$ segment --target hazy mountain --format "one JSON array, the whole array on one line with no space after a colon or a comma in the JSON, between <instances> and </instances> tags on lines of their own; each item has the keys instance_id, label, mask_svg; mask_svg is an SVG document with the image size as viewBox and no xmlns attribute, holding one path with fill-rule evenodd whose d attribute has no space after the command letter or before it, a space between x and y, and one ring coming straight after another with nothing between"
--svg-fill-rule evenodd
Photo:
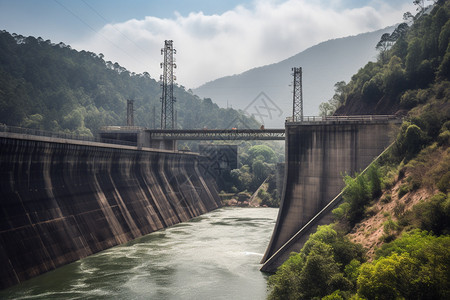
<instances>
[{"instance_id":1,"label":"hazy mountain","mask_svg":"<svg viewBox=\"0 0 450 300\"><path fill-rule=\"evenodd\" d=\"M134 99L134 117L135 125L150 128L154 128L160 124L161 94L161 83L150 77L148 73L136 74L110 61L104 61L103 55L85 51L77 51L62 43L56 44L38 37L27 37L0 30L0 122L12 126L18 126L43 130L60 131L85 135L95 134L103 125L126 125L127 99ZM177 128L189 129L200 128L223 128L242 127L259 128L259 123L236 110L220 108L209 99L202 99L178 86L174 86L175 106L177 113Z\"/></svg>"},{"instance_id":2,"label":"hazy mountain","mask_svg":"<svg viewBox=\"0 0 450 300\"><path fill-rule=\"evenodd\" d=\"M342 38L327 41L314 46L298 54L280 62L252 69L240 74L221 78L207 83L195 89L194 93L202 97L208 97L220 106L225 107L230 106L236 109L241 109L254 116L259 122L267 127L283 127L285 118L292 114L292 67L302 67L303 72L303 83L304 115L317 115L319 104L331 98L334 94L334 84L339 81L349 81L352 75L369 61L375 61L377 54L375 47L383 33L387 32L391 33L395 27L389 27L378 31Z\"/></svg>"}]
</instances>

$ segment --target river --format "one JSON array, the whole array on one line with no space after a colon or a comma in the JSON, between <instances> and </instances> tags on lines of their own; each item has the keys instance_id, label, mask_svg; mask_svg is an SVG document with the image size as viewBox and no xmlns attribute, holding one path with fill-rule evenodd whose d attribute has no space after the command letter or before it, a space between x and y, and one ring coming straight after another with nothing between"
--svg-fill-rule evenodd
<instances>
[{"instance_id":1,"label":"river","mask_svg":"<svg viewBox=\"0 0 450 300\"><path fill-rule=\"evenodd\" d=\"M278 210L273 208L244 208L229 207L219 209L188 221L145 236L123 245L109 249L42 275L0 292L0 299L185 299L265 299L267 292L267 276L259 271L261 259L271 236Z\"/></svg>"}]
</instances>

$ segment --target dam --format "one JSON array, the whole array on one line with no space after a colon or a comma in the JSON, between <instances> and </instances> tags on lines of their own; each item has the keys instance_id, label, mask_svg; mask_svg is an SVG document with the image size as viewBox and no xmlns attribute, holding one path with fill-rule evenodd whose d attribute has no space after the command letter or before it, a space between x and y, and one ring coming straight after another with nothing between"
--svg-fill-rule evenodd
<instances>
[{"instance_id":1,"label":"dam","mask_svg":"<svg viewBox=\"0 0 450 300\"><path fill-rule=\"evenodd\" d=\"M202 171L202 161L209 159L198 154L148 148L139 145L118 145L95 141L74 140L61 137L49 137L10 132L0 132L0 190L2 197L0 204L2 216L0 223L0 259L4 267L0 272L2 289L101 251L127 242L164 228L186 221L222 206L214 179ZM391 143L401 120L391 116L351 116L347 117L322 117L306 118L300 122L285 122L286 156L282 200L273 234L262 260L262 271L273 272L287 259L292 251L299 251L310 234L314 232L318 225L330 223L332 219L331 211L341 202L339 194L344 185L342 175L361 171Z\"/></svg>"},{"instance_id":2,"label":"dam","mask_svg":"<svg viewBox=\"0 0 450 300\"><path fill-rule=\"evenodd\" d=\"M129 146L33 135L21 133L0 132L0 186L1 198L0 243L1 279L0 288L5 288L92 254L137 238L160 229L185 221L220 207L221 203L213 180L202 174L198 167L202 157L198 154L159 150Z\"/></svg>"},{"instance_id":3,"label":"dam","mask_svg":"<svg viewBox=\"0 0 450 300\"><path fill-rule=\"evenodd\" d=\"M307 117L300 122L286 121L286 134L285 149L286 155L285 176L281 202L276 224L271 239L261 263L263 263L261 270L270 273L274 272L289 256L291 252L299 252L311 233L314 233L318 225L329 224L333 221L331 211L341 203L340 192L344 187L343 174L353 175L363 170L393 142L396 130L401 122L398 117L385 115L387 116L342 116L320 117Z\"/></svg>"}]
</instances>

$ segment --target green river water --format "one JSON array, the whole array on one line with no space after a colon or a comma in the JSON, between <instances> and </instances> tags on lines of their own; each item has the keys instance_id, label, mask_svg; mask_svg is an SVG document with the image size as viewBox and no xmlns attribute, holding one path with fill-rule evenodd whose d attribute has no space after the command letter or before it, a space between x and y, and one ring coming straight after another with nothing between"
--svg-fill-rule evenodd
<instances>
[{"instance_id":1,"label":"green river water","mask_svg":"<svg viewBox=\"0 0 450 300\"><path fill-rule=\"evenodd\" d=\"M0 292L0 299L265 299L267 292L267 276L259 271L261 259L270 239L277 215L278 209L268 208L222 208L191 220L145 236L128 243L101 252L30 280Z\"/></svg>"}]
</instances>

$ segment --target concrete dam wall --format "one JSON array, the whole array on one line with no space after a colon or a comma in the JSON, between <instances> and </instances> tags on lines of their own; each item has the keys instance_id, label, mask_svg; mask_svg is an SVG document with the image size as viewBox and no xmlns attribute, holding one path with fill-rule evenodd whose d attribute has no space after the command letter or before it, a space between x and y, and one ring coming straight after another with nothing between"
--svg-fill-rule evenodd
<instances>
[{"instance_id":1,"label":"concrete dam wall","mask_svg":"<svg viewBox=\"0 0 450 300\"><path fill-rule=\"evenodd\" d=\"M361 120L291 123L286 123L286 155L285 178L278 219L270 242L262 261L263 265L261 271L274 272L289 257L290 253L300 251L310 234L314 232L318 225L332 223L332 217L331 211L340 203L340 197L336 198L344 186L343 175L362 171L366 167L392 142L395 129L400 120Z\"/></svg>"},{"instance_id":2,"label":"concrete dam wall","mask_svg":"<svg viewBox=\"0 0 450 300\"><path fill-rule=\"evenodd\" d=\"M214 182L200 174L198 163L203 158L197 155L147 149L139 150L135 147L108 145L99 143L30 136L0 132L0 265L0 288L7 287L97 252L126 242L155 231L187 220L217 208L221 205Z\"/></svg>"}]
</instances>

